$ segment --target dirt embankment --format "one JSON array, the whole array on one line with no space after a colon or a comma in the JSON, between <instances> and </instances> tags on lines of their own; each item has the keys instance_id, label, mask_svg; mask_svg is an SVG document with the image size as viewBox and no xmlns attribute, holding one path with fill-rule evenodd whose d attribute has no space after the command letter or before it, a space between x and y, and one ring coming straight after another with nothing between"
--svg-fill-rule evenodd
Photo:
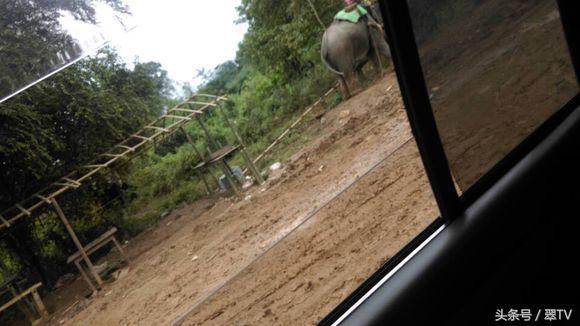
<instances>
[{"instance_id":1,"label":"dirt embankment","mask_svg":"<svg viewBox=\"0 0 580 326\"><path fill-rule=\"evenodd\" d=\"M314 128L320 128L319 135L289 160L280 176L250 191L251 199L237 202L221 199L209 210L186 208L174 214L158 229L131 242L127 250L136 252L127 273L120 279L106 286L95 298L81 300L65 313L57 313L53 319L54 324L94 325L241 324L313 324L319 320L436 217L437 211L408 126L394 75L390 74L364 92L326 113Z\"/></svg>"}]
</instances>

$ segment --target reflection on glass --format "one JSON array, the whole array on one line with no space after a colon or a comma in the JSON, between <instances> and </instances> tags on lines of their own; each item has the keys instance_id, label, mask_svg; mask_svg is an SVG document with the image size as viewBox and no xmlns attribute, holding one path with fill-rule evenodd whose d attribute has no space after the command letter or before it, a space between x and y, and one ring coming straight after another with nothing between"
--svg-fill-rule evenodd
<instances>
[{"instance_id":1,"label":"reflection on glass","mask_svg":"<svg viewBox=\"0 0 580 326\"><path fill-rule=\"evenodd\" d=\"M0 102L38 80L48 75L103 46L114 35L128 30L133 27L128 7L120 0L45 1L41 0L0 0L0 69Z\"/></svg>"},{"instance_id":2,"label":"reflection on glass","mask_svg":"<svg viewBox=\"0 0 580 326\"><path fill-rule=\"evenodd\" d=\"M410 0L409 4L423 67L439 132L456 182L462 192L467 189L535 129L577 93L578 89L565 41L557 7L555 1L506 1L500 0L426 1Z\"/></svg>"}]
</instances>

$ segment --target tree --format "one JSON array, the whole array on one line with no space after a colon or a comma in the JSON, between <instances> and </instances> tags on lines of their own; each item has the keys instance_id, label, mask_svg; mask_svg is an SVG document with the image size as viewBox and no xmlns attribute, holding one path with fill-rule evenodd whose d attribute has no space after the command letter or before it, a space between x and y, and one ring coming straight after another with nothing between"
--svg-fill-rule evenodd
<instances>
[{"instance_id":1,"label":"tree","mask_svg":"<svg viewBox=\"0 0 580 326\"><path fill-rule=\"evenodd\" d=\"M71 13L76 19L89 23L96 23L95 18L94 0L0 0L0 58L0 97L6 96L27 84L41 77L67 62L80 56L82 49L62 27L59 21L63 11ZM106 3L119 12L128 13L127 8L123 5L121 0L97 0Z\"/></svg>"},{"instance_id":2,"label":"tree","mask_svg":"<svg viewBox=\"0 0 580 326\"><path fill-rule=\"evenodd\" d=\"M238 9L242 21L249 23L249 29L240 47L238 54L238 60L244 64L253 64L263 73L275 73L285 81L304 75L305 70L312 69L319 61L320 42L323 31L310 7L305 0L285 0L281 1L261 0L243 0L241 5ZM342 6L342 0L312 0L315 7L323 22L330 24L334 15Z\"/></svg>"},{"instance_id":3,"label":"tree","mask_svg":"<svg viewBox=\"0 0 580 326\"><path fill-rule=\"evenodd\" d=\"M106 47L93 57L87 58L0 104L0 210L4 210L79 166L85 164L159 115L171 89L171 84L160 64L154 62L136 63L130 70L112 49ZM22 219L19 224L2 232L11 232L4 243L21 258L23 266L42 275L43 281L53 281L68 266L62 262L67 258L65 248L72 248L70 241L57 217L49 211L44 211L41 218ZM82 189L66 194L61 203L80 238L85 240L94 238L112 225L97 211L104 203L109 201L112 184L105 177Z\"/></svg>"},{"instance_id":4,"label":"tree","mask_svg":"<svg viewBox=\"0 0 580 326\"><path fill-rule=\"evenodd\" d=\"M96 153L102 152L123 139L161 113L164 100L171 90L171 85L166 73L158 63L137 63L133 70L128 69L114 51L107 48L94 57L81 61L0 105L0 184L0 205L5 207L23 198L78 166L91 160Z\"/></svg>"}]
</instances>

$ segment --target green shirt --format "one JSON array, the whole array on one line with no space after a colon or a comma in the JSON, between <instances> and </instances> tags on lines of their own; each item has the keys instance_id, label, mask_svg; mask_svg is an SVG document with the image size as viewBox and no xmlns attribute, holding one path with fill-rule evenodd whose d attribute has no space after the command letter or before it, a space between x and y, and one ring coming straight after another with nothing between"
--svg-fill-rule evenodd
<instances>
[{"instance_id":1,"label":"green shirt","mask_svg":"<svg viewBox=\"0 0 580 326\"><path fill-rule=\"evenodd\" d=\"M353 23L358 23L359 19L363 16L367 15L368 14L367 10L363 7L361 5L357 4L356 6L356 10L352 10L348 12L344 9L337 13L334 19L337 20L349 21Z\"/></svg>"}]
</instances>

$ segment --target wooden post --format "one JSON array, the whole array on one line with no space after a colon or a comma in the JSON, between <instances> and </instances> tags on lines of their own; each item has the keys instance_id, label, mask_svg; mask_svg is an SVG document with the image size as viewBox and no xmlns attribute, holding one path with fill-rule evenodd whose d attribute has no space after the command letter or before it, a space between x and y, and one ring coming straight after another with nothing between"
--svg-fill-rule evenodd
<instances>
[{"instance_id":1,"label":"wooden post","mask_svg":"<svg viewBox=\"0 0 580 326\"><path fill-rule=\"evenodd\" d=\"M29 302L26 301L26 296L21 296L20 293L22 291L17 291L13 285L9 283L8 287L14 299L15 298L20 298L24 300L17 299L19 300L16 303L16 304L20 310L24 313L29 320L34 320L33 311L31 313L31 308Z\"/></svg>"},{"instance_id":2,"label":"wooden post","mask_svg":"<svg viewBox=\"0 0 580 326\"><path fill-rule=\"evenodd\" d=\"M93 292L97 292L97 289L86 273L84 269L81 265L79 261L80 260L74 260L74 263L77 268L81 274L81 275L85 281L90 287Z\"/></svg>"},{"instance_id":3,"label":"wooden post","mask_svg":"<svg viewBox=\"0 0 580 326\"><path fill-rule=\"evenodd\" d=\"M261 185L265 183L265 182L259 171L257 169L255 165L247 152L244 146L242 146L241 151L243 157L250 170L256 179L257 183Z\"/></svg>"},{"instance_id":4,"label":"wooden post","mask_svg":"<svg viewBox=\"0 0 580 326\"><path fill-rule=\"evenodd\" d=\"M188 142L191 146L198 156L199 159L205 162L205 158L203 154L197 149L193 140L189 134L189 132L188 134L182 126L181 125L180 129L186 137L186 138Z\"/></svg>"},{"instance_id":5,"label":"wooden post","mask_svg":"<svg viewBox=\"0 0 580 326\"><path fill-rule=\"evenodd\" d=\"M45 319L49 317L49 315L43 302L36 289L35 288L32 292L32 295L38 311L41 317L41 318Z\"/></svg>"},{"instance_id":6,"label":"wooden post","mask_svg":"<svg viewBox=\"0 0 580 326\"><path fill-rule=\"evenodd\" d=\"M207 170L211 176L215 183L219 188L219 183L218 179L214 174L214 173L211 168L211 166L209 166L208 165Z\"/></svg>"},{"instance_id":7,"label":"wooden post","mask_svg":"<svg viewBox=\"0 0 580 326\"><path fill-rule=\"evenodd\" d=\"M204 132L208 140L208 146L210 150L211 151L219 149L219 146L211 135L208 130L203 123L202 119L197 115L196 114L196 119L198 122L198 123Z\"/></svg>"},{"instance_id":8,"label":"wooden post","mask_svg":"<svg viewBox=\"0 0 580 326\"><path fill-rule=\"evenodd\" d=\"M224 157L223 161L225 165L225 166L233 179L234 179L234 182L238 190L238 193L244 192L243 191L242 187L241 189L242 183L242 182L238 180L238 179L233 170L228 163Z\"/></svg>"},{"instance_id":9,"label":"wooden post","mask_svg":"<svg viewBox=\"0 0 580 326\"><path fill-rule=\"evenodd\" d=\"M180 130L184 133L189 143L198 156L199 159L204 162L206 161L205 158L201 152L197 149L193 140L191 137L182 126L179 126ZM212 191L203 173L196 171L196 173L202 180L206 188L208 196L209 195L211 195Z\"/></svg>"},{"instance_id":10,"label":"wooden post","mask_svg":"<svg viewBox=\"0 0 580 326\"><path fill-rule=\"evenodd\" d=\"M96 271L91 261L79 240L77 236L57 201L53 198L51 201L53 206L67 230L73 241L77 247L89 269L89 270L96 280L99 287L104 283Z\"/></svg>"},{"instance_id":11,"label":"wooden post","mask_svg":"<svg viewBox=\"0 0 580 326\"><path fill-rule=\"evenodd\" d=\"M120 254L124 260L124 261L128 263L129 262L127 257L122 247L114 235L112 238L112 240L113 242Z\"/></svg>"},{"instance_id":12,"label":"wooden post","mask_svg":"<svg viewBox=\"0 0 580 326\"><path fill-rule=\"evenodd\" d=\"M203 173L196 170L195 172L197 176L201 179L206 189L206 193L207 195L211 195L212 194L212 190L208 183L206 178L204 174Z\"/></svg>"},{"instance_id":13,"label":"wooden post","mask_svg":"<svg viewBox=\"0 0 580 326\"><path fill-rule=\"evenodd\" d=\"M222 114L226 122L226 123L233 133L241 147L241 152L244 159L250 170L259 184L264 184L264 180L254 164L246 150L246 147L244 142L233 124L229 119L227 114L222 106L218 104L218 109Z\"/></svg>"},{"instance_id":14,"label":"wooden post","mask_svg":"<svg viewBox=\"0 0 580 326\"><path fill-rule=\"evenodd\" d=\"M240 191L238 187L237 180L235 176L227 164L224 159L220 159L219 161L223 171L226 178L229 182L236 196L240 196Z\"/></svg>"},{"instance_id":15,"label":"wooden post","mask_svg":"<svg viewBox=\"0 0 580 326\"><path fill-rule=\"evenodd\" d=\"M33 298L36 303L36 307L29 307L33 310L37 310L43 317L48 317L48 314L41 299L37 292L38 288L43 285L40 283L36 283L36 284L24 291L19 293L13 288L10 289L13 296L9 301L0 306L0 313L12 306L12 305L16 304L20 305L25 303L22 301L28 302L27 296L32 293ZM34 311L29 311L25 310L24 312L31 321L34 322Z\"/></svg>"},{"instance_id":16,"label":"wooden post","mask_svg":"<svg viewBox=\"0 0 580 326\"><path fill-rule=\"evenodd\" d=\"M9 226L10 228L10 224L0 213L0 223L1 221L4 225L4 226L8 228Z\"/></svg>"},{"instance_id":17,"label":"wooden post","mask_svg":"<svg viewBox=\"0 0 580 326\"><path fill-rule=\"evenodd\" d=\"M196 114L196 118L198 122L205 134L207 139L208 139L208 147L205 149L208 151L208 155L212 156L211 155L213 150L218 150L222 148L222 146L220 142L215 140L206 127L203 122L201 118L197 115ZM208 169L208 170L215 181L217 185L218 184L219 184L218 178L213 175L213 174L209 168Z\"/></svg>"}]
</instances>

